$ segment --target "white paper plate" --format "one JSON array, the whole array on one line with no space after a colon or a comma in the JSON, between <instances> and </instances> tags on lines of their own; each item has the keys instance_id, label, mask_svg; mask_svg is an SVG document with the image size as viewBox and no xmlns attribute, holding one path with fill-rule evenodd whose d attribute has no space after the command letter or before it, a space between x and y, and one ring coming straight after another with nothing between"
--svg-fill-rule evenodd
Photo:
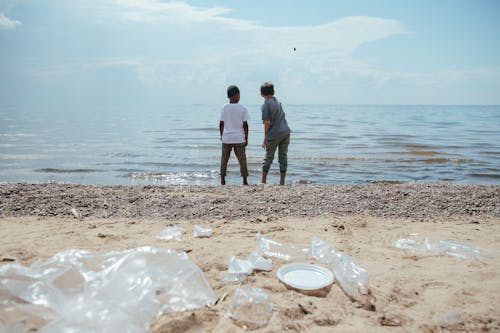
<instances>
[{"instance_id":1,"label":"white paper plate","mask_svg":"<svg viewBox=\"0 0 500 333\"><path fill-rule=\"evenodd\" d=\"M304 290L317 290L331 285L334 281L334 274L329 270L320 266L304 263L292 263L280 267L277 273L278 278L284 283L294 288Z\"/></svg>"}]
</instances>

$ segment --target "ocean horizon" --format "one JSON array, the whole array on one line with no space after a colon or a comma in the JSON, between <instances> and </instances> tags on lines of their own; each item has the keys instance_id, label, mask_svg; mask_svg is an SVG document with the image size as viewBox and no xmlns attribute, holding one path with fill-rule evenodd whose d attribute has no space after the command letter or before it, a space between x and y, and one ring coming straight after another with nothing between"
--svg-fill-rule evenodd
<instances>
[{"instance_id":1,"label":"ocean horizon","mask_svg":"<svg viewBox=\"0 0 500 333\"><path fill-rule=\"evenodd\" d=\"M120 107L54 108L0 108L0 182L54 182L109 185L218 185L221 149L218 126L221 104L174 105L160 108ZM500 106L496 105L315 105L283 103L288 123L292 130L287 178L287 184L302 183L336 184L382 182L440 182L490 184L500 185ZM263 136L259 105L241 103L248 108L250 116L250 131L247 152L250 184L259 183L264 150L260 146ZM233 154L228 165L227 184L240 184L239 165ZM278 183L278 169L277 155L268 178L269 183Z\"/></svg>"}]
</instances>

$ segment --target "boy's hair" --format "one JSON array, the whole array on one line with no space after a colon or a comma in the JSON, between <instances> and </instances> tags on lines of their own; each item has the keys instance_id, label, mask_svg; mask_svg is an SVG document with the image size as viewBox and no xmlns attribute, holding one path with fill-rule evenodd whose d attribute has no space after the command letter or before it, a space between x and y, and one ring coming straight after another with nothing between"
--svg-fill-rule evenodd
<instances>
[{"instance_id":1,"label":"boy's hair","mask_svg":"<svg viewBox=\"0 0 500 333\"><path fill-rule=\"evenodd\" d=\"M232 85L227 88L227 97L230 98L235 96L239 93L240 93L239 89L236 85Z\"/></svg>"},{"instance_id":2,"label":"boy's hair","mask_svg":"<svg viewBox=\"0 0 500 333\"><path fill-rule=\"evenodd\" d=\"M261 94L265 96L272 95L274 95L274 85L270 82L266 82L262 84L260 88Z\"/></svg>"}]
</instances>

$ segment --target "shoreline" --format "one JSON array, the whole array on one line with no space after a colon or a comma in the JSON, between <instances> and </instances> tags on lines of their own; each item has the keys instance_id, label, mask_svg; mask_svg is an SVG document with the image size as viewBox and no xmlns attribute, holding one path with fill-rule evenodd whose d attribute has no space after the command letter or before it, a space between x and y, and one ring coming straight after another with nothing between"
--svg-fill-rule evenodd
<instances>
[{"instance_id":1,"label":"shoreline","mask_svg":"<svg viewBox=\"0 0 500 333\"><path fill-rule=\"evenodd\" d=\"M222 219L231 220L252 217L271 216L275 218L282 217L312 217L331 214L338 215L362 214L380 217L423 219L457 216L485 216L496 217L500 216L500 185L484 185L437 183L367 184L335 185L303 184L282 186L261 184L246 186L233 185L219 186L193 185L168 185L164 186L146 185L89 185L46 183L1 183L0 188L0 217L17 216L55 216L66 217L76 215L83 218L107 218L116 217L136 218L140 217L165 218L170 220L193 219Z\"/></svg>"}]
</instances>

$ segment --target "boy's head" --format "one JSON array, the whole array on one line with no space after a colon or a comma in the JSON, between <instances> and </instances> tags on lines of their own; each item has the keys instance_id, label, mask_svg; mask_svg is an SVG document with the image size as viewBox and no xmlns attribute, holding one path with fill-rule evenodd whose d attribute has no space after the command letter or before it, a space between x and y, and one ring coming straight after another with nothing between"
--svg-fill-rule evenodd
<instances>
[{"instance_id":1,"label":"boy's head","mask_svg":"<svg viewBox=\"0 0 500 333\"><path fill-rule=\"evenodd\" d=\"M273 96L274 94L274 85L270 82L266 82L262 84L260 88L261 94L263 96Z\"/></svg>"},{"instance_id":2,"label":"boy's head","mask_svg":"<svg viewBox=\"0 0 500 333\"><path fill-rule=\"evenodd\" d=\"M239 101L239 97L240 93L239 89L236 85L232 85L227 88L227 96L232 103L236 103Z\"/></svg>"}]
</instances>

